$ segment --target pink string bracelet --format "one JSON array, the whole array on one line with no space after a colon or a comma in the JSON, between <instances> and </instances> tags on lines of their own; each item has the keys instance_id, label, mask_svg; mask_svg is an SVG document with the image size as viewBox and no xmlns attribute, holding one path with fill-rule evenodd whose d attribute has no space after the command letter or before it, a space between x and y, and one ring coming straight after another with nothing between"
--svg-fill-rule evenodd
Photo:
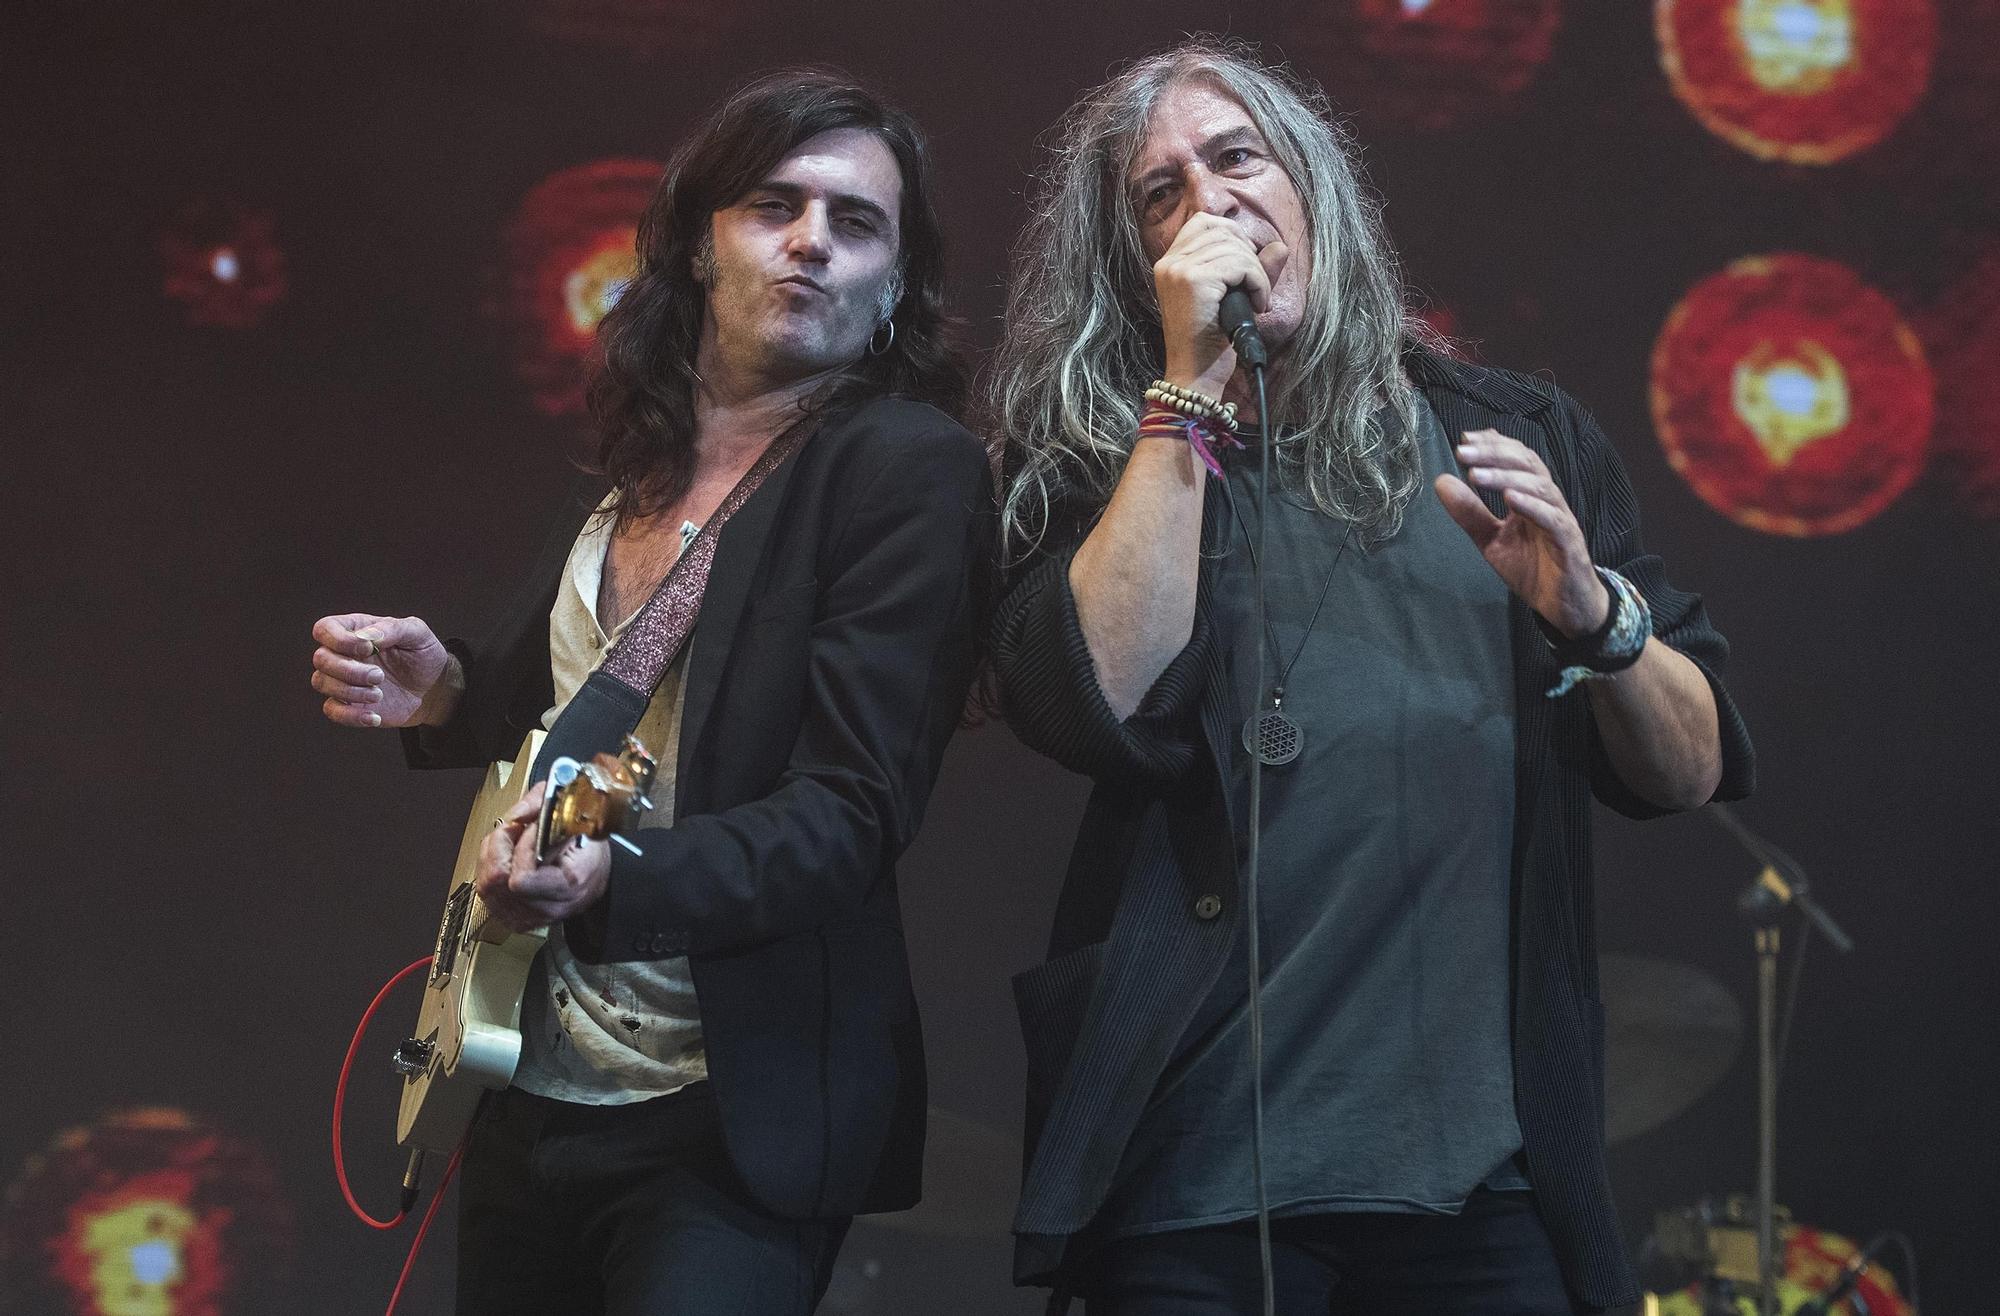
<instances>
[{"instance_id":1,"label":"pink string bracelet","mask_svg":"<svg viewBox=\"0 0 2000 1316\"><path fill-rule=\"evenodd\" d=\"M1139 437L1184 438L1214 478L1223 478L1224 472L1216 449L1222 446L1242 451L1246 446L1228 428L1214 429L1202 420L1186 416L1157 405L1148 407L1141 420L1138 432Z\"/></svg>"}]
</instances>

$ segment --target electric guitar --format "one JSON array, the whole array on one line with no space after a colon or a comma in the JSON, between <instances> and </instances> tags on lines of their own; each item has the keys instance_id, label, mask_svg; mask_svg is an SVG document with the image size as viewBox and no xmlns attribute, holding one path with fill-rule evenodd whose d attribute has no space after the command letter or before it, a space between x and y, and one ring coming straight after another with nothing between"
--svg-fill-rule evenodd
<instances>
[{"instance_id":1,"label":"electric guitar","mask_svg":"<svg viewBox=\"0 0 2000 1316\"><path fill-rule=\"evenodd\" d=\"M396 1048L391 1067L403 1078L397 1133L398 1144L413 1151L404 1191L412 1195L425 1151L449 1153L460 1144L484 1090L506 1088L513 1076L521 1054L521 1006L530 964L547 939L547 928L517 934L494 917L474 889L480 848L497 821L523 797L546 732L530 733L514 762L493 762L467 820L438 932L416 1030ZM575 838L608 839L638 854L638 848L624 835L649 808L656 762L635 737L627 736L620 755L597 754L588 764L563 756L551 764L548 788L536 824L536 854L544 862Z\"/></svg>"}]
</instances>

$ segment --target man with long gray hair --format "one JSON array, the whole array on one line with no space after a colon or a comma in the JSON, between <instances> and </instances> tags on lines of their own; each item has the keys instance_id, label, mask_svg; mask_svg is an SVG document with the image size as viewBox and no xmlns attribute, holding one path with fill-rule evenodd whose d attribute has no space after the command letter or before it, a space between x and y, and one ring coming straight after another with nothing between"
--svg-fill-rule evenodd
<instances>
[{"instance_id":1,"label":"man with long gray hair","mask_svg":"<svg viewBox=\"0 0 2000 1316\"><path fill-rule=\"evenodd\" d=\"M1638 818L1746 795L1755 775L1749 737L1717 674L1728 649L1695 595L1676 589L1641 544L1633 495L1613 447L1576 402L1543 381L1451 360L1406 312L1404 286L1346 139L1318 93L1238 48L1197 41L1137 63L1085 96L1059 126L1016 266L989 402L1009 456L1003 521L1012 563L994 653L1008 715L1025 742L1095 780L1043 965L1016 980L1029 1066L1029 1159L1018 1217L1017 1279L1081 1295L1091 1313L1255 1313L1265 1280L1257 1217L1268 1206L1276 1309L1288 1313L1545 1313L1599 1310L1638 1296L1606 1184L1590 860L1590 796ZM1217 315L1232 288L1247 293L1270 358L1267 416ZM1259 525L1257 421L1270 431L1268 521ZM1261 764L1260 841L1250 849L1251 758ZM1263 555L1265 617L1252 602Z\"/></svg>"}]
</instances>

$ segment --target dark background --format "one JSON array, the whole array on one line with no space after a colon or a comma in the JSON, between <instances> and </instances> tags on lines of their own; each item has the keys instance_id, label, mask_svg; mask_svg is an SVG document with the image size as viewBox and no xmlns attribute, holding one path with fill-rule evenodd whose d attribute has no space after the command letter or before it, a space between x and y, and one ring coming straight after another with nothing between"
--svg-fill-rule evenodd
<instances>
[{"instance_id":1,"label":"dark background","mask_svg":"<svg viewBox=\"0 0 2000 1316\"><path fill-rule=\"evenodd\" d=\"M12 865L0 1177L66 1127L126 1104L178 1106L268 1149L299 1221L287 1312L365 1312L385 1301L408 1235L376 1236L347 1217L326 1163L331 1086L355 1017L387 975L427 949L472 779L403 773L390 737L332 729L307 686L310 621L332 610L414 612L446 631L477 629L525 566L563 483L565 427L530 406L489 305L508 216L549 173L604 156L663 158L693 117L748 74L786 61L831 60L880 85L933 130L958 303L982 352L990 344L1036 136L1115 62L1201 28L1254 39L1323 79L1358 133L1412 275L1486 361L1549 372L1599 414L1641 491L1649 538L1735 643L1729 679L1758 740L1762 789L1742 815L1801 859L1861 949L1808 964L1783 1095L1779 1194L1801 1220L1857 1239L1896 1226L1916 1240L1933 1312L1985 1311L1996 1189L1995 773L1996 538L1933 473L1870 524L1836 538L1778 539L1735 525L1698 500L1666 464L1647 415L1647 359L1663 316L1690 283L1742 255L1786 248L1846 261L1914 318L1964 276L2000 229L1990 12L1944 0L1934 91L1886 144L1824 170L1759 162L1707 134L1669 93L1644 3L1573 4L1533 85L1443 126L1421 128L1334 80L1323 31L1350 4L1211 6L1119 0L1102 6L598 2L600 10L659 11L652 42L563 34L558 1L45 7L12 14L0 57L6 282L0 374L14 576L8 586L4 723ZM1083 786L990 725L959 737L903 880L937 1106L1015 1135L1022 1069L1006 978L1035 963ZM1750 940L1731 903L1756 868L1703 816L1638 826L1604 814L1598 850L1602 945L1699 965L1752 1004ZM1614 1150L1615 1182L1635 1238L1655 1210L1753 1185L1754 1069L1747 1048L1726 1080L1685 1115ZM163 292L158 235L202 197L274 215L288 291L253 329L199 327ZM1006 1240L934 1241L864 1222L850 1240L841 1291L857 1310L978 1314L1037 1310L1035 1296L1008 1290ZM367 1204L386 1212L398 1169L384 1056L415 1005L399 997L365 1051L350 1118L351 1169ZM446 1211L403 1309L445 1310L451 1237Z\"/></svg>"}]
</instances>

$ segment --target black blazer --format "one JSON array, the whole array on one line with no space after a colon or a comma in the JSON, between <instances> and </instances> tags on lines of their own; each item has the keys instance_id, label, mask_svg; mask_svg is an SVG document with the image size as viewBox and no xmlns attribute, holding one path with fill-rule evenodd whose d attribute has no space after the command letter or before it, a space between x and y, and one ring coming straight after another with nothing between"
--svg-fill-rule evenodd
<instances>
[{"instance_id":1,"label":"black blazer","mask_svg":"<svg viewBox=\"0 0 2000 1316\"><path fill-rule=\"evenodd\" d=\"M692 639L671 827L641 830L642 858L615 849L607 898L564 924L570 947L587 961L640 960L687 954L699 1000L707 1059L730 1157L756 1199L780 1217L812 1218L908 1208L919 1196L926 1097L921 1038L897 903L894 863L915 835L946 744L963 708L985 619L995 523L991 474L980 443L940 412L918 403L882 398L833 416L766 481L723 528ZM567 505L511 611L480 644L451 643L466 668L466 693L450 725L405 734L409 762L416 767L474 766L509 756L553 701L547 624L570 547L603 486Z\"/></svg>"},{"instance_id":2,"label":"black blazer","mask_svg":"<svg viewBox=\"0 0 2000 1316\"><path fill-rule=\"evenodd\" d=\"M1229 707L1211 611L1212 559L1203 560L1193 635L1128 719L1116 719L1098 687L1066 572L1096 509L1076 508L1051 530L1037 559L1026 563L997 611L994 661L1010 722L1023 741L1095 780L1057 909L1048 962L1014 980L1028 1060L1028 1164L1017 1219L1016 1279L1025 1283L1058 1279L1110 1188L1123 1151L1186 1026L1228 959L1240 900L1232 803L1222 787L1244 709ZM1624 786L1607 761L1583 693L1546 699L1558 668L1527 607L1514 598L1509 610L1517 709L1512 981L1515 1090L1528 1173L1571 1290L1594 1307L1633 1301L1638 1289L1619 1234L1603 1161L1603 1010L1598 998L1590 858L1591 794L1631 817L1663 813ZM1543 381L1411 351L1404 365L1451 434L1493 426L1541 453L1581 521L1595 561L1623 572L1650 602L1658 636L1690 657L1709 678L1717 703L1725 771L1715 798L1738 799L1753 787L1754 761L1746 729L1717 674L1728 650L1696 595L1677 590L1639 540L1636 500L1614 450L1582 407ZM1219 529L1208 498L1205 537Z\"/></svg>"}]
</instances>

